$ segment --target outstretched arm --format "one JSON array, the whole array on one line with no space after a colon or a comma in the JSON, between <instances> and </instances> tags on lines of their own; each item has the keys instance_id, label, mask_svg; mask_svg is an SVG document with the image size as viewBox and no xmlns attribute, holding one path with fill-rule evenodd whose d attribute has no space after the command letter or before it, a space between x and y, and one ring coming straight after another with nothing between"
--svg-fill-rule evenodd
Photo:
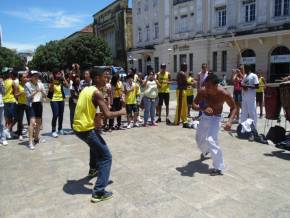
<instances>
[{"instance_id":1,"label":"outstretched arm","mask_svg":"<svg viewBox=\"0 0 290 218\"><path fill-rule=\"evenodd\" d=\"M117 117L119 116L126 115L126 113L125 109L115 112L111 112L105 102L103 97L100 93L96 91L93 95L92 100L96 108L98 105L101 111L105 117L110 119L111 118Z\"/></svg>"}]
</instances>

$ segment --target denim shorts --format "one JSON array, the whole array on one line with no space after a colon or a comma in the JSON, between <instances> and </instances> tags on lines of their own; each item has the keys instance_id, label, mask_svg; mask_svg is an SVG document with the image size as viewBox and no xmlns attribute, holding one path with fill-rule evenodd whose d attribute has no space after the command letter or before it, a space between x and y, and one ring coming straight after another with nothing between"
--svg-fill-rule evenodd
<instances>
[{"instance_id":1,"label":"denim shorts","mask_svg":"<svg viewBox=\"0 0 290 218\"><path fill-rule=\"evenodd\" d=\"M16 114L15 111L16 107L16 103L4 103L4 116L9 119L11 119L16 118Z\"/></svg>"}]
</instances>

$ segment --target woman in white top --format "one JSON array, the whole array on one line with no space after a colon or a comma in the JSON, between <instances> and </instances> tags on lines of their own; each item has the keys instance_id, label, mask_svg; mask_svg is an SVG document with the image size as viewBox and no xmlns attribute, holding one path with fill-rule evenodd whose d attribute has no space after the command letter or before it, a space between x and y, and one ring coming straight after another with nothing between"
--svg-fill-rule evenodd
<instances>
[{"instance_id":1,"label":"woman in white top","mask_svg":"<svg viewBox=\"0 0 290 218\"><path fill-rule=\"evenodd\" d=\"M150 71L146 79L143 83L144 87L144 94L143 98L144 104L144 127L148 126L147 125L148 119L150 114L151 120L152 127L153 126L157 126L157 124L155 122L155 113L156 105L158 94L158 88L160 85L160 84L154 75L155 74L151 71Z\"/></svg>"},{"instance_id":2,"label":"woman in white top","mask_svg":"<svg viewBox=\"0 0 290 218\"><path fill-rule=\"evenodd\" d=\"M42 120L43 104L43 100L46 96L46 94L45 89L43 84L39 79L39 73L34 71L31 74L31 81L27 82L24 89L26 94L28 107L29 107L30 122L29 131L29 147L31 150L35 150L34 145L38 143L39 143L39 136L40 128Z\"/></svg>"}]
</instances>

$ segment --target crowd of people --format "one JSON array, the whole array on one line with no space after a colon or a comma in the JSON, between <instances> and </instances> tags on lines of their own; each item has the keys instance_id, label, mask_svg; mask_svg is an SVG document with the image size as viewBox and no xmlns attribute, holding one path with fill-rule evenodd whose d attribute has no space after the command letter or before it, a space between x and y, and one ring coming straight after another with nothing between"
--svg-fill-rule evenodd
<instances>
[{"instance_id":1,"label":"crowd of people","mask_svg":"<svg viewBox=\"0 0 290 218\"><path fill-rule=\"evenodd\" d=\"M45 98L49 98L52 112L51 131L51 136L56 138L64 134L63 125L65 102L65 88L70 90L69 104L70 116L70 125L77 137L89 145L90 149L90 165L89 176L99 175L93 191L92 201L97 202L111 198L113 194L104 190L108 184L112 160L112 156L106 143L100 134L104 131L110 132L114 130L129 129L136 127L157 127L162 120L162 108L165 104L165 121L167 125L178 125L182 124L183 128L197 128L196 142L201 152L201 160L204 160L210 153L213 163L212 176L223 175L224 166L223 153L219 145L218 138L224 103L228 104L230 108L229 120L225 123L224 130L230 130L234 121L241 123L250 118L256 127L257 122L256 101L260 108L260 117L263 117L263 94L266 83L260 71L256 75L250 67L241 65L233 71L232 81L234 88L232 95L226 88L226 77L221 81L217 75L208 70L208 65L204 63L201 67L201 71L195 76L192 72L188 72L186 64L181 64L176 80L176 108L175 117L173 123L169 118L170 91L172 85L171 74L166 69L166 64L161 64L159 73L149 70L146 76L131 69L123 81L117 73L112 74L109 68L101 70L94 68L85 69L81 73L79 64L74 64L71 71L66 75L62 70L54 70L48 80L48 89L41 81L39 72L26 70L27 71L5 70L0 80L0 135L2 144L7 145L7 139L14 138L21 140L26 133L23 123L24 114L26 114L28 129L29 148L34 150L36 145L42 141L39 134L42 127L43 105ZM199 112L198 116L191 117L191 109ZM17 131L13 133L13 127L17 122ZM199 121L199 127L191 123L195 121ZM122 116L126 116L125 125L122 121ZM143 109L143 120L140 115Z\"/></svg>"}]
</instances>

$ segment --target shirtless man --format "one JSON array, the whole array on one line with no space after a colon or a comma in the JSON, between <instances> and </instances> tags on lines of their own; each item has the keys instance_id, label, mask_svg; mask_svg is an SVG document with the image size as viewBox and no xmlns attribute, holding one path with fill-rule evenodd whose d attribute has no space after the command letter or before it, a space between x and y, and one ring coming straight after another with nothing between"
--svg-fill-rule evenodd
<instances>
[{"instance_id":1,"label":"shirtless man","mask_svg":"<svg viewBox=\"0 0 290 218\"><path fill-rule=\"evenodd\" d=\"M231 96L231 94L223 88L219 86L219 80L217 76L213 74L209 74L204 83L204 87L201 88L196 97L193 103L192 108L195 110L202 112L200 123L196 135L196 141L199 148L202 152L201 157L201 161L203 161L208 153L210 153L213 160L213 169L210 174L212 176L223 175L224 165L223 153L219 145L218 138L218 133L220 125L221 116L223 109L223 105L225 102L229 105L232 110L231 116L226 124L224 128L227 131L231 129L232 123L235 117L237 110L234 100ZM201 101L205 101L205 109L200 108L199 104Z\"/></svg>"}]
</instances>

